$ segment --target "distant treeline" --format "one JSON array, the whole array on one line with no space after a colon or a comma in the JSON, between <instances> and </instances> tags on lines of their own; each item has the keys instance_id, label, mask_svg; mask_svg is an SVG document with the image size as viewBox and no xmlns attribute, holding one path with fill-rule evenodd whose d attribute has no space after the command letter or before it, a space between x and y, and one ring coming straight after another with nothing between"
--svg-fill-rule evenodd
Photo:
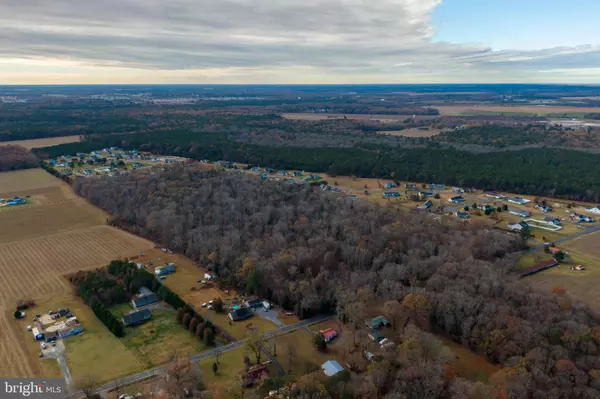
<instances>
[{"instance_id":1,"label":"distant treeline","mask_svg":"<svg viewBox=\"0 0 600 399\"><path fill-rule=\"evenodd\" d=\"M35 155L23 147L11 145L0 146L0 172L18 170L31 168L35 168L39 166L39 162Z\"/></svg>"},{"instance_id":2,"label":"distant treeline","mask_svg":"<svg viewBox=\"0 0 600 399\"><path fill-rule=\"evenodd\" d=\"M182 132L170 132L169 134L149 133L122 135L92 136L80 143L72 143L34 150L39 157L51 157L83 151L87 152L108 146L117 146L127 149L136 149L150 151L158 154L182 156L198 160L202 159L217 160L221 159L283 169L298 169L314 172L327 172L334 175L353 175L361 177L393 178L397 180L428 182L501 190L525 194L562 197L577 200L600 201L600 170L596 167L600 162L600 156L586 153L561 149L536 149L478 154L452 149L415 148L407 149L372 145L354 148L331 148L275 147L251 145L234 141L222 133Z\"/></svg>"}]
</instances>

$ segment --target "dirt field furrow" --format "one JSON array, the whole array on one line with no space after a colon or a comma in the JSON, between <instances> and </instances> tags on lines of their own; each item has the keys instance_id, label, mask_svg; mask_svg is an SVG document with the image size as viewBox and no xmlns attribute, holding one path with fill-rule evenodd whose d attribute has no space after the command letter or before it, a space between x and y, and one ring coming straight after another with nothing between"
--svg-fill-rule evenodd
<instances>
[{"instance_id":1,"label":"dirt field furrow","mask_svg":"<svg viewBox=\"0 0 600 399\"><path fill-rule=\"evenodd\" d=\"M8 318L6 309L0 309L0 341L3 344L0 353L4 358L4 360L0 362L0 375L4 377L29 377L34 376L32 368L25 353L20 346L15 344L18 342L18 337L14 330L14 326L10 325L10 321Z\"/></svg>"},{"instance_id":2,"label":"dirt field furrow","mask_svg":"<svg viewBox=\"0 0 600 399\"><path fill-rule=\"evenodd\" d=\"M107 214L75 195L67 184L40 169L24 171L0 173L0 198L9 198L15 196L29 197L30 204L0 211L0 273L3 285L0 290L0 376L23 377L46 374L55 375L59 372L48 365L48 359L37 359L36 347L31 347L31 336L19 330L19 325L12 318L16 301L20 299L35 300L40 308L45 309L49 299L72 294L74 290L64 276L75 271L99 267L107 264L110 260L125 256L132 256L153 247L153 243L106 225Z\"/></svg>"}]
</instances>

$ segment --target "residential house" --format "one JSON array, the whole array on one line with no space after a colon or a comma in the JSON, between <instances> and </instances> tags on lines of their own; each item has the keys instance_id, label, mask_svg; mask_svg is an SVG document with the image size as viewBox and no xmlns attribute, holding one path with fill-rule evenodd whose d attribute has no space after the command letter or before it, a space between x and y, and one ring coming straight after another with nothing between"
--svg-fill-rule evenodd
<instances>
[{"instance_id":1,"label":"residential house","mask_svg":"<svg viewBox=\"0 0 600 399\"><path fill-rule=\"evenodd\" d=\"M557 226L561 226L561 220L559 218L551 217L546 217L545 216L544 221L552 223Z\"/></svg>"},{"instance_id":2,"label":"residential house","mask_svg":"<svg viewBox=\"0 0 600 399\"><path fill-rule=\"evenodd\" d=\"M150 320L151 318L151 313L149 309L142 309L144 310L136 311L122 317L124 325L128 327L138 325Z\"/></svg>"},{"instance_id":3,"label":"residential house","mask_svg":"<svg viewBox=\"0 0 600 399\"><path fill-rule=\"evenodd\" d=\"M519 221L521 222L511 224L511 223L508 224L508 228L511 230L516 231L520 231L524 229L529 227L528 223L527 223L524 221Z\"/></svg>"},{"instance_id":4,"label":"residential house","mask_svg":"<svg viewBox=\"0 0 600 399\"><path fill-rule=\"evenodd\" d=\"M521 205L525 205L531 202L532 201L519 197L511 197L507 199L508 202Z\"/></svg>"},{"instance_id":5,"label":"residential house","mask_svg":"<svg viewBox=\"0 0 600 399\"><path fill-rule=\"evenodd\" d=\"M393 188L397 187L397 184L392 182L387 182L389 183L385 183L384 186L386 190L389 190Z\"/></svg>"},{"instance_id":6,"label":"residential house","mask_svg":"<svg viewBox=\"0 0 600 399\"><path fill-rule=\"evenodd\" d=\"M388 191L386 192L384 192L383 197L386 198L397 198L401 196L402 195L398 192L394 192Z\"/></svg>"},{"instance_id":7,"label":"residential house","mask_svg":"<svg viewBox=\"0 0 600 399\"><path fill-rule=\"evenodd\" d=\"M154 294L151 290L146 287L141 287L138 291L141 296L151 295Z\"/></svg>"},{"instance_id":8,"label":"residential house","mask_svg":"<svg viewBox=\"0 0 600 399\"><path fill-rule=\"evenodd\" d=\"M381 349L385 349L391 347L395 347L396 345L394 342L386 338L384 338L379 342Z\"/></svg>"},{"instance_id":9,"label":"residential house","mask_svg":"<svg viewBox=\"0 0 600 399\"><path fill-rule=\"evenodd\" d=\"M370 319L364 320L364 324L369 328L376 330L382 327L388 327L390 326L390 322L383 316L377 316L377 317Z\"/></svg>"},{"instance_id":10,"label":"residential house","mask_svg":"<svg viewBox=\"0 0 600 399\"><path fill-rule=\"evenodd\" d=\"M262 380L266 378L270 378L270 374L268 369L265 364L256 364L258 365L251 366L246 373L246 380L249 382L254 383Z\"/></svg>"},{"instance_id":11,"label":"residential house","mask_svg":"<svg viewBox=\"0 0 600 399\"><path fill-rule=\"evenodd\" d=\"M320 332L323 336L326 342L328 343L332 341L336 336L337 338L337 332L335 329L329 328L328 329L322 330L320 330Z\"/></svg>"},{"instance_id":12,"label":"residential house","mask_svg":"<svg viewBox=\"0 0 600 399\"><path fill-rule=\"evenodd\" d=\"M434 197L434 193L432 192L428 192L423 191L419 192L419 198L429 198Z\"/></svg>"},{"instance_id":13,"label":"residential house","mask_svg":"<svg viewBox=\"0 0 600 399\"><path fill-rule=\"evenodd\" d=\"M595 214L600 214L600 206L596 206L592 207L585 209L586 211L587 212Z\"/></svg>"},{"instance_id":14,"label":"residential house","mask_svg":"<svg viewBox=\"0 0 600 399\"><path fill-rule=\"evenodd\" d=\"M429 184L429 189L434 190L446 190L446 185L442 184L438 184L432 183L433 184Z\"/></svg>"},{"instance_id":15,"label":"residential house","mask_svg":"<svg viewBox=\"0 0 600 399\"><path fill-rule=\"evenodd\" d=\"M535 204L534 207L534 208L539 210L545 213L547 213L553 210L554 209L550 206L546 205Z\"/></svg>"},{"instance_id":16,"label":"residential house","mask_svg":"<svg viewBox=\"0 0 600 399\"><path fill-rule=\"evenodd\" d=\"M460 219L461 219L465 220L470 218L470 216L468 212L461 211L457 211L455 215Z\"/></svg>"},{"instance_id":17,"label":"residential house","mask_svg":"<svg viewBox=\"0 0 600 399\"><path fill-rule=\"evenodd\" d=\"M452 192L460 194L464 193L466 191L462 188L458 187L452 187Z\"/></svg>"},{"instance_id":18,"label":"residential house","mask_svg":"<svg viewBox=\"0 0 600 399\"><path fill-rule=\"evenodd\" d=\"M253 316L253 313L249 308L245 307L240 307L242 308L235 309L228 313L228 317L233 321L240 321L245 320Z\"/></svg>"},{"instance_id":19,"label":"residential house","mask_svg":"<svg viewBox=\"0 0 600 399\"><path fill-rule=\"evenodd\" d=\"M486 196L492 198L498 199L502 199L506 198L505 196L493 191L488 191L483 194Z\"/></svg>"},{"instance_id":20,"label":"residential house","mask_svg":"<svg viewBox=\"0 0 600 399\"><path fill-rule=\"evenodd\" d=\"M157 295L153 293L152 293L148 295L143 295L133 299L132 302L132 306L136 309L155 303L160 301Z\"/></svg>"},{"instance_id":21,"label":"residential house","mask_svg":"<svg viewBox=\"0 0 600 399\"><path fill-rule=\"evenodd\" d=\"M434 204L430 201L426 201L425 203L421 205L416 207L418 209L428 209L432 207L433 205Z\"/></svg>"},{"instance_id":22,"label":"residential house","mask_svg":"<svg viewBox=\"0 0 600 399\"><path fill-rule=\"evenodd\" d=\"M582 222L591 223L595 222L595 219L589 216L584 215L580 214L572 213L570 216L573 221L578 222Z\"/></svg>"},{"instance_id":23,"label":"residential house","mask_svg":"<svg viewBox=\"0 0 600 399\"><path fill-rule=\"evenodd\" d=\"M257 297L253 296L244 301L245 305L249 308L259 308L264 306L263 303L264 301L261 299Z\"/></svg>"},{"instance_id":24,"label":"residential house","mask_svg":"<svg viewBox=\"0 0 600 399\"><path fill-rule=\"evenodd\" d=\"M166 266L156 267L154 272L156 276L161 276L170 274L175 272L176 271L175 266L175 264L171 263Z\"/></svg>"},{"instance_id":25,"label":"residential house","mask_svg":"<svg viewBox=\"0 0 600 399\"><path fill-rule=\"evenodd\" d=\"M280 171L279 170L278 175L283 176L288 176L289 174L289 172L287 171Z\"/></svg>"},{"instance_id":26,"label":"residential house","mask_svg":"<svg viewBox=\"0 0 600 399\"><path fill-rule=\"evenodd\" d=\"M517 209L509 209L509 213L521 217L526 218L530 217L530 213L529 212Z\"/></svg>"},{"instance_id":27,"label":"residential house","mask_svg":"<svg viewBox=\"0 0 600 399\"><path fill-rule=\"evenodd\" d=\"M450 198L449 197L448 202L449 202L457 204L458 203L464 202L465 200L463 196L455 196Z\"/></svg>"},{"instance_id":28,"label":"residential house","mask_svg":"<svg viewBox=\"0 0 600 399\"><path fill-rule=\"evenodd\" d=\"M295 171L294 173L293 171L293 176L295 177L299 177L303 176L303 173L301 172Z\"/></svg>"},{"instance_id":29,"label":"residential house","mask_svg":"<svg viewBox=\"0 0 600 399\"><path fill-rule=\"evenodd\" d=\"M83 171L84 175L88 175L88 176L92 174L92 171L90 170L85 170Z\"/></svg>"},{"instance_id":30,"label":"residential house","mask_svg":"<svg viewBox=\"0 0 600 399\"><path fill-rule=\"evenodd\" d=\"M254 167L250 169L252 170L250 171L258 172L262 169L259 167Z\"/></svg>"}]
</instances>

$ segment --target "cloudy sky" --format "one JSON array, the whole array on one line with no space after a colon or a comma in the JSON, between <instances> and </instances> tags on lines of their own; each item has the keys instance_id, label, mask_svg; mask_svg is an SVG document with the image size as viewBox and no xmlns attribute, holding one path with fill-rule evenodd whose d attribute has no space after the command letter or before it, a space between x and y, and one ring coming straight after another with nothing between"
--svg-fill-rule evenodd
<instances>
[{"instance_id":1,"label":"cloudy sky","mask_svg":"<svg viewBox=\"0 0 600 399\"><path fill-rule=\"evenodd\" d=\"M42 0L0 0L0 84L91 83L426 83L449 82L533 82L600 83L600 0Z\"/></svg>"}]
</instances>

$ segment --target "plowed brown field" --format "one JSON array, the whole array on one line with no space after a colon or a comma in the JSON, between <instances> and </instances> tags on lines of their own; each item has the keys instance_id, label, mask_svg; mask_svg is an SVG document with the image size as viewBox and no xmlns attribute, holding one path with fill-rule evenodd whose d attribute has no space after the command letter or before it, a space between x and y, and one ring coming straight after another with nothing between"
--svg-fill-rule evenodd
<instances>
[{"instance_id":1,"label":"plowed brown field","mask_svg":"<svg viewBox=\"0 0 600 399\"><path fill-rule=\"evenodd\" d=\"M31 204L2 209L0 213L0 377L28 377L41 376L41 362L52 360L33 358L12 316L16 301L22 299L36 300L69 293L72 289L63 276L74 271L104 266L111 260L120 257L130 257L153 247L153 243L120 230L105 225L107 214L75 195L67 184L40 169L0 173L0 198L31 195Z\"/></svg>"}]
</instances>

